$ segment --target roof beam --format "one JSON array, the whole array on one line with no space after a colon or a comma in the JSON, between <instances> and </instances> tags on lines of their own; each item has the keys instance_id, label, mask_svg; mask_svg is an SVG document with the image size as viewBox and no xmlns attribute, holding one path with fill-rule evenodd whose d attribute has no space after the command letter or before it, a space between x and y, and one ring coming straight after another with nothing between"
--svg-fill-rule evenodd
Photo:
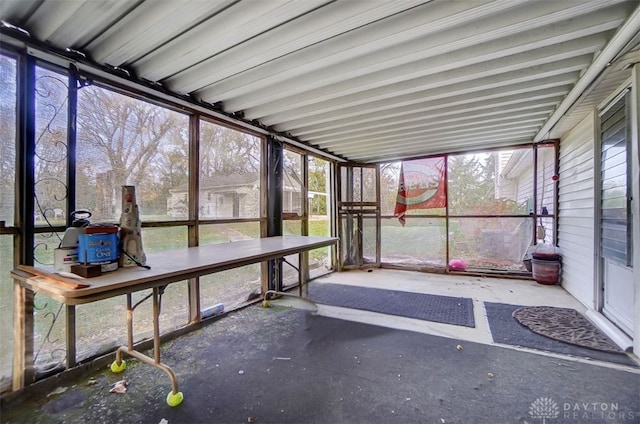
<instances>
[{"instance_id":1,"label":"roof beam","mask_svg":"<svg viewBox=\"0 0 640 424\"><path fill-rule=\"evenodd\" d=\"M532 108L525 108L515 111L502 109L499 113L489 114L479 111L474 114L468 114L460 113L450 117L442 118L434 118L429 115L424 115L419 119L408 121L400 121L395 124L374 127L364 126L359 129L343 134L313 137L314 143L323 143L325 139L330 143L365 141L371 138L377 138L386 134L392 134L401 133L406 130L411 130L435 128L443 132L452 129L460 129L468 127L475 127L485 124L499 125L504 122L510 122L525 118L534 118L539 121L547 118L555 109L555 105L536 106Z\"/></svg>"},{"instance_id":2,"label":"roof beam","mask_svg":"<svg viewBox=\"0 0 640 424\"><path fill-rule=\"evenodd\" d=\"M334 111L352 106L358 106L371 102L414 93L417 91L466 82L470 80L493 76L497 77L501 74L517 70L527 69L550 62L583 56L582 60L590 62L591 55L606 43L606 38L604 34L595 35L546 48L539 49L456 69L449 70L407 81L400 82L360 92L336 97L332 94L330 99L322 100L318 98L311 97L291 103L283 101L278 101L271 104L245 110L245 116L255 119L259 119L271 124L288 120L307 117L323 112Z\"/></svg>"},{"instance_id":3,"label":"roof beam","mask_svg":"<svg viewBox=\"0 0 640 424\"><path fill-rule=\"evenodd\" d=\"M154 51L178 36L182 33L217 14L237 0L208 0L210 1L192 2L187 8L181 1L145 1L109 28L86 47L91 53L93 59L100 63L106 63L116 66L131 64L149 52Z\"/></svg>"},{"instance_id":4,"label":"roof beam","mask_svg":"<svg viewBox=\"0 0 640 424\"><path fill-rule=\"evenodd\" d=\"M404 49L406 45L413 45L419 39L429 36L438 37L438 33L453 28L467 25L474 21L522 4L524 0L482 0L471 2L449 2L433 1L394 16L387 16L379 21L370 21L368 25L363 25L350 31L329 36L325 34L317 44L309 45L285 57L263 62L251 68L242 69L232 77L218 83L212 79L209 84L216 84L198 92L204 99L214 94L217 99L224 100L238 94L227 96L223 93L248 87L252 92L258 88L257 83L267 87L321 69L329 71L334 67L355 57L364 58L371 53L385 50ZM296 30L287 32L287 38L296 38ZM338 10L345 8L345 2L337 5ZM361 2L370 6L373 2ZM404 2L383 2L391 4ZM368 11L362 15L369 15Z\"/></svg>"},{"instance_id":5,"label":"roof beam","mask_svg":"<svg viewBox=\"0 0 640 424\"><path fill-rule=\"evenodd\" d=\"M384 149L376 149L374 153L364 147L359 151L354 151L349 154L350 160L357 161L372 162L389 161L394 159L416 157L425 155L425 144L429 145L429 154L450 153L460 151L466 151L483 148L490 148L508 145L509 146L521 143L530 143L531 138L535 131L526 131L518 132L509 131L504 134L492 134L475 137L471 140L462 138L457 139L439 140L425 140L423 137L416 140L408 140L408 142L400 151L397 147L392 147Z\"/></svg>"},{"instance_id":6,"label":"roof beam","mask_svg":"<svg viewBox=\"0 0 640 424\"><path fill-rule=\"evenodd\" d=\"M322 100L363 91L373 88L473 65L531 50L545 48L614 29L624 21L627 11L621 7L607 9L576 19L566 20L566 13L546 15L541 11L535 11L543 16L532 19L525 13L513 13L521 10L510 11L508 18L500 15L481 21L476 21L467 28L453 28L391 48L376 51L363 56L352 57L331 67L324 67L303 74L295 67L276 75L278 81L263 77L252 84L245 84L230 92L225 92L224 86L231 84L233 79L223 81L211 87L215 92L216 99L224 101L229 110L244 110L259 106L267 99L272 107L276 100L301 106L310 99ZM555 6L569 4L564 2L544 3ZM465 32L475 31L465 37ZM603 39L601 47L607 40Z\"/></svg>"},{"instance_id":7,"label":"roof beam","mask_svg":"<svg viewBox=\"0 0 640 424\"><path fill-rule=\"evenodd\" d=\"M176 88L184 92L190 92L243 73L267 64L268 66L261 68L262 72L278 73L278 59L290 55L297 55L299 51L313 49L313 46L347 33L351 37L355 29L371 25L382 19L393 20L395 15L424 3L429 3L429 0L404 0L400 2L370 2L362 1L332 2L314 12L274 28L243 43L241 49L230 49L203 61L170 77L166 82L167 86ZM384 33L385 29L381 26L380 30ZM345 47L343 42L341 48Z\"/></svg>"},{"instance_id":8,"label":"roof beam","mask_svg":"<svg viewBox=\"0 0 640 424\"><path fill-rule=\"evenodd\" d=\"M487 84L486 89L481 85L473 85L474 91L458 90L459 86L448 86L426 92L421 102L410 106L393 107L393 102L389 102L389 108L369 115L333 120L320 124L305 126L297 127L294 122L285 123L291 126L291 133L298 136L316 137L326 135L335 135L359 129L365 124L371 128L417 119L424 117L424 111L434 111L432 103L441 100L449 100L457 103L466 98L474 101L489 97L495 98L497 93L501 97L518 94L525 96L529 93L533 93L550 88L557 88L559 94L566 94L578 76L578 71L568 73L519 83L511 84L507 81L497 84ZM440 116L444 112L440 107L435 116ZM275 128L287 130L278 124ZM432 112L430 112L430 116L434 116ZM445 104L440 104L446 108Z\"/></svg>"},{"instance_id":9,"label":"roof beam","mask_svg":"<svg viewBox=\"0 0 640 424\"><path fill-rule=\"evenodd\" d=\"M504 95L529 93L541 89L551 88L558 85L553 83L549 86L538 80L542 80L569 73L581 72L588 67L590 56L583 56L509 72L498 75L475 79L471 78L467 81L426 90L417 90L410 94L375 101L334 111L319 113L300 119L284 117L276 126L280 131L286 131L304 128L309 128L313 130L338 127L364 122L375 122L380 119L419 112L431 102L442 105L449 96L455 96L455 100L448 99L456 104L460 101L491 95L495 89L499 89ZM568 81L564 84L574 84L579 75L567 76Z\"/></svg>"},{"instance_id":10,"label":"roof beam","mask_svg":"<svg viewBox=\"0 0 640 424\"><path fill-rule=\"evenodd\" d=\"M443 129L431 127L424 129L420 128L411 130L401 130L395 133L377 136L355 138L340 141L320 142L315 144L328 149L338 149L342 152L348 153L351 149L356 149L364 147L378 149L385 146L395 146L397 149L399 141L404 145L405 140L420 137L427 139L433 138L440 139L446 139L447 137L472 139L484 133L496 133L512 131L519 131L523 129L536 130L541 126L544 121L544 115L537 118L526 117L519 119L513 119L500 124L492 123L478 124L474 126L462 128L453 128Z\"/></svg>"},{"instance_id":11,"label":"roof beam","mask_svg":"<svg viewBox=\"0 0 640 424\"><path fill-rule=\"evenodd\" d=\"M133 65L139 76L152 81L160 81L215 55L225 50L241 44L260 34L325 4L328 0L310 0L300 1L278 0L256 1L239 2L217 14L137 61Z\"/></svg>"}]
</instances>

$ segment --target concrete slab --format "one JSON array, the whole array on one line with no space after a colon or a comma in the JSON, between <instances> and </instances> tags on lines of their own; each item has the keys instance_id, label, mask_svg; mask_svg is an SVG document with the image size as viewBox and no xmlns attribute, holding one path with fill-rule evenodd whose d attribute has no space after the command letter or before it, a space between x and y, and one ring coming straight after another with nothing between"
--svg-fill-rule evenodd
<instances>
[{"instance_id":1,"label":"concrete slab","mask_svg":"<svg viewBox=\"0 0 640 424\"><path fill-rule=\"evenodd\" d=\"M482 305L484 301L515 304L570 307L584 313L584 307L560 287L540 285L532 281L428 274L395 270L337 272L316 280L312 284L334 283L473 298L476 329L321 305L316 310L307 303L288 297L272 301L272 309L255 305L227 315L162 346L162 360L174 369L186 400L174 409L165 404L170 385L165 373L133 360L124 374L113 374L104 367L87 366L85 373L70 380L61 376L9 400L2 400L1 423L200 423L208 422L231 423L411 423L415 422L452 423L534 423L546 420L555 423L640 423L640 368L497 344L492 341ZM130 382L126 395L109 394L110 385L124 377Z\"/></svg>"},{"instance_id":2,"label":"concrete slab","mask_svg":"<svg viewBox=\"0 0 640 424\"><path fill-rule=\"evenodd\" d=\"M543 305L574 309L583 314L588 309L560 286L538 284L534 280L425 273L411 271L387 269L373 269L371 270L355 270L329 274L314 280L309 284L320 284L329 283L431 294L472 298L474 303L475 328L464 327L339 307L323 305L318 305L318 314L329 317L450 338L487 344L495 344L510 349L516 349L553 357L561 357L569 360L584 361L583 359L525 348L494 343L488 323L484 302L489 302L533 306ZM277 304L299 307L289 298L273 301ZM602 366L620 368L620 365L589 359L589 363L598 363ZM637 361L638 357L631 357Z\"/></svg>"},{"instance_id":3,"label":"concrete slab","mask_svg":"<svg viewBox=\"0 0 640 424\"><path fill-rule=\"evenodd\" d=\"M42 393L20 406L4 405L1 420L6 423L202 423L445 423L537 423L546 419L550 423L640 423L640 374L487 345L331 318L292 308L251 306L164 345L162 359L173 367L185 396L184 403L174 409L166 405L165 398L170 386L165 374L154 368L134 362L124 373L115 375L104 369L94 370L54 393ZM124 377L130 382L125 394L109 393L110 384Z\"/></svg>"}]
</instances>

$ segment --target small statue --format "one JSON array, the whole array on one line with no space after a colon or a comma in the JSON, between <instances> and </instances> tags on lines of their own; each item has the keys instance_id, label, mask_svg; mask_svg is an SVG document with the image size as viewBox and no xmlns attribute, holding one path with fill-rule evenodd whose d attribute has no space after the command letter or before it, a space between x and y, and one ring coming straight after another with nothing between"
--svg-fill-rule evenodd
<instances>
[{"instance_id":1,"label":"small statue","mask_svg":"<svg viewBox=\"0 0 640 424\"><path fill-rule=\"evenodd\" d=\"M120 235L121 239L122 253L120 256L120 266L124 267L137 266L144 266L146 263L146 256L143 249L143 245L141 235L141 223L139 215L139 209L136 201L135 190L135 186L125 186L122 186L122 210L119 224L121 229Z\"/></svg>"}]
</instances>

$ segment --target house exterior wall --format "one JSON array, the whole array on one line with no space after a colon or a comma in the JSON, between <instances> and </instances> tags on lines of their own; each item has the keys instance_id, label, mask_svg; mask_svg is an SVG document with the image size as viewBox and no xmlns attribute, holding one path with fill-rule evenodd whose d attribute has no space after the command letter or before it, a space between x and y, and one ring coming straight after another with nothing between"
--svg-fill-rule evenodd
<instances>
[{"instance_id":1,"label":"house exterior wall","mask_svg":"<svg viewBox=\"0 0 640 424\"><path fill-rule=\"evenodd\" d=\"M595 299L595 269L594 265L595 245L594 216L595 210L594 189L593 185L594 175L595 116L593 112L586 117L560 141L560 163L558 227L558 243L563 255L563 263L562 284L564 288L586 306L592 309L596 308Z\"/></svg>"},{"instance_id":2,"label":"house exterior wall","mask_svg":"<svg viewBox=\"0 0 640 424\"><path fill-rule=\"evenodd\" d=\"M200 197L200 218L228 218L233 217L233 212L235 197L235 193L218 193L210 191L202 191Z\"/></svg>"},{"instance_id":3,"label":"house exterior wall","mask_svg":"<svg viewBox=\"0 0 640 424\"><path fill-rule=\"evenodd\" d=\"M200 192L200 217L208 219L213 218L246 218L259 217L260 208L260 192L255 186L250 185L245 187L239 187L230 191L218 191L210 189L202 189ZM187 193L184 191L176 191L171 193L167 201L167 215L174 217L179 217L183 218L187 217Z\"/></svg>"},{"instance_id":4,"label":"house exterior wall","mask_svg":"<svg viewBox=\"0 0 640 424\"><path fill-rule=\"evenodd\" d=\"M513 181L506 175L504 175L503 171L515 152L509 150L507 151L500 151L496 163L496 174L497 178L496 187L496 198L504 198L513 199L518 201L522 200L516 196L519 189L519 181Z\"/></svg>"},{"instance_id":5,"label":"house exterior wall","mask_svg":"<svg viewBox=\"0 0 640 424\"><path fill-rule=\"evenodd\" d=\"M515 197L518 203L524 203L533 198L533 164L531 163L518 175L516 187L517 187ZM532 199L531 202L532 205Z\"/></svg>"},{"instance_id":6,"label":"house exterior wall","mask_svg":"<svg viewBox=\"0 0 640 424\"><path fill-rule=\"evenodd\" d=\"M555 243L553 233L554 221L552 216L548 217L541 216L542 206L546 208L549 214L554 215L554 202L555 198L553 176L555 172L555 148L550 144L547 148L542 146L537 149L537 179L538 183L537 192L538 199L536 212L538 217L534 225L545 228L544 237L537 239L537 243ZM512 197L518 204L527 206L527 212L532 212L534 192L534 171L533 150L528 149L525 155L520 158L517 165L505 176L501 175L502 181L509 182L512 188L508 190L503 190L503 193L510 192Z\"/></svg>"},{"instance_id":7,"label":"house exterior wall","mask_svg":"<svg viewBox=\"0 0 640 424\"><path fill-rule=\"evenodd\" d=\"M632 73L632 84L633 88L631 94L632 98L631 105L631 158L632 166L631 170L632 192L633 201L632 204L632 219L634 248L633 253L633 265L635 276L635 301L634 332L633 349L636 355L640 357L640 279L638 274L640 273L640 65L635 63Z\"/></svg>"}]
</instances>

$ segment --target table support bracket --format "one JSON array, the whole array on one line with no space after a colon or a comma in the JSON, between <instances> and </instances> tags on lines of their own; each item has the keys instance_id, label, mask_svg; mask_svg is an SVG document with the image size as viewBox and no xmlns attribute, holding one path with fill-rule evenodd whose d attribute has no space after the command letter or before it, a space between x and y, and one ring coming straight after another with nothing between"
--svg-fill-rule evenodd
<instances>
[{"instance_id":1,"label":"table support bracket","mask_svg":"<svg viewBox=\"0 0 640 424\"><path fill-rule=\"evenodd\" d=\"M183 393L179 391L177 379L173 370L168 366L161 362L160 343L161 345L160 336L159 320L161 299L165 286L161 286L152 288L152 293L139 301L134 305L132 301L132 293L127 293L127 346L120 346L116 351L116 358L114 362L111 366L111 370L117 373L125 370L126 366L122 356L126 354L139 360L144 363L155 367L167 373L171 382L172 390L167 397L167 403L172 407L180 404L184 398ZM152 358L134 349L133 324L133 313L136 308L150 297L153 299L153 345L154 357Z\"/></svg>"}]
</instances>

